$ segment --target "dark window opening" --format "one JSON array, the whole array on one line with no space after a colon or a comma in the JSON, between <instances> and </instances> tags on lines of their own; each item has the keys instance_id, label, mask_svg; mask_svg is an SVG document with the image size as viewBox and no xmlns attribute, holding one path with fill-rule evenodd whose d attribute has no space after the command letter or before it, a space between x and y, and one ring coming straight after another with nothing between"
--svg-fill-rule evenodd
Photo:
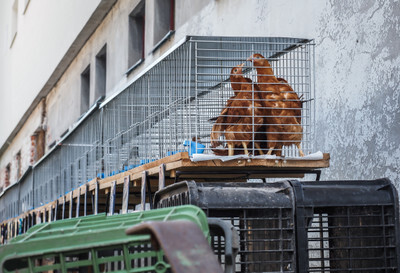
<instances>
[{"instance_id":1,"label":"dark window opening","mask_svg":"<svg viewBox=\"0 0 400 273\"><path fill-rule=\"evenodd\" d=\"M33 136L33 144L32 142L33 148L33 152L32 156L31 161L32 164L38 161L42 158L45 153L46 145L46 137L45 130L41 129L38 129Z\"/></svg>"},{"instance_id":2,"label":"dark window opening","mask_svg":"<svg viewBox=\"0 0 400 273\"><path fill-rule=\"evenodd\" d=\"M11 163L10 163L6 166L5 175L5 188L9 186L10 184L10 179L11 167Z\"/></svg>"},{"instance_id":3,"label":"dark window opening","mask_svg":"<svg viewBox=\"0 0 400 273\"><path fill-rule=\"evenodd\" d=\"M81 103L80 107L81 113L82 114L88 110L89 109L90 97L90 66L88 66L81 75Z\"/></svg>"},{"instance_id":4,"label":"dark window opening","mask_svg":"<svg viewBox=\"0 0 400 273\"><path fill-rule=\"evenodd\" d=\"M105 96L106 92L106 85L107 65L107 49L106 44L100 51L96 57L96 73L95 80L96 78L95 85L95 100L96 100L100 97Z\"/></svg>"},{"instance_id":5,"label":"dark window opening","mask_svg":"<svg viewBox=\"0 0 400 273\"><path fill-rule=\"evenodd\" d=\"M146 1L142 0L135 8L132 12L129 17L129 34L128 57L128 65L130 71L143 61L144 57L145 30L145 2Z\"/></svg>"},{"instance_id":6,"label":"dark window opening","mask_svg":"<svg viewBox=\"0 0 400 273\"><path fill-rule=\"evenodd\" d=\"M19 179L20 178L22 174L21 161L21 151L19 151L16 155L16 159L17 175L17 179Z\"/></svg>"},{"instance_id":7,"label":"dark window opening","mask_svg":"<svg viewBox=\"0 0 400 273\"><path fill-rule=\"evenodd\" d=\"M175 0L155 0L154 33L154 46L153 51L155 50L172 35L174 28L174 16Z\"/></svg>"}]
</instances>

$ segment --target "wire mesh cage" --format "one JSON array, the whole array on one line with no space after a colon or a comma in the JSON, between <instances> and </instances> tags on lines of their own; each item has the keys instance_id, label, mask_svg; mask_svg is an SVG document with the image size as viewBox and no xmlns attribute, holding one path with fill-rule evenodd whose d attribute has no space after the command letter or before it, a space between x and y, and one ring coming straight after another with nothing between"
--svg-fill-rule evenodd
<instances>
[{"instance_id":1,"label":"wire mesh cage","mask_svg":"<svg viewBox=\"0 0 400 273\"><path fill-rule=\"evenodd\" d=\"M294 109L299 111L283 118L278 116L282 135L300 135L301 147L305 154L313 152L313 102L314 96L313 73L313 45L311 40L288 38L245 38L223 37L189 37L187 41L137 79L125 90L111 101L104 105L104 143L106 151L105 164L108 171L119 170L132 167L182 151L189 151L189 154L200 153L214 153L211 148L211 141L220 142L227 156L227 135L228 129L218 130L215 117L234 117L236 121L227 121L229 125L240 123L247 127L234 127L229 131L234 133L234 153L245 153L244 148L241 144L244 136L237 134L241 129L247 133L249 152L254 155L260 153L252 144L261 132L262 138L258 140L264 148L264 154L270 148L279 155L298 155L298 150L292 144L297 142L287 140L283 137L275 147L270 147L267 135L274 136L266 126L272 125L276 131L276 121L271 120L273 106L259 104L264 101L277 102L276 98L267 98L273 91L260 91L265 98L255 98L258 94L253 87L252 91L236 90L232 86L231 69L239 64L244 63L242 74L252 80L253 84L262 84L252 63L246 60L254 54L259 53L269 60L275 77L282 79L273 86L293 88L301 106ZM245 114L220 114L232 98L244 106L231 106L231 110L236 112L250 105L253 109L246 121ZM290 123L290 117L302 133L287 130L290 125L282 122ZM261 119L255 118L255 111L260 112ZM212 139L212 132L219 133L217 138ZM290 107L280 108L279 115ZM265 84L268 90L273 85ZM250 95L243 97L240 93ZM295 102L288 97L287 101ZM235 92L240 94L234 98Z\"/></svg>"},{"instance_id":2,"label":"wire mesh cage","mask_svg":"<svg viewBox=\"0 0 400 273\"><path fill-rule=\"evenodd\" d=\"M33 173L32 168L29 168L27 172L21 178L19 184L19 214L22 213L28 212L29 210L33 208L34 204L32 203L34 202L33 197Z\"/></svg>"},{"instance_id":3,"label":"wire mesh cage","mask_svg":"<svg viewBox=\"0 0 400 273\"><path fill-rule=\"evenodd\" d=\"M61 151L60 155L61 159L58 177L57 179L60 179L62 187L62 194L76 188L94 178L100 173L102 173L104 168L103 155L101 123L101 111L96 111L90 114L87 119L83 120L76 129L73 130L60 144Z\"/></svg>"},{"instance_id":4,"label":"wire mesh cage","mask_svg":"<svg viewBox=\"0 0 400 273\"><path fill-rule=\"evenodd\" d=\"M182 151L187 151L191 155L198 153L213 154L219 151L227 155L232 151L236 153L245 153L242 135L235 133L241 130L234 126L230 129L216 129L220 124L242 124L247 128L243 131L247 138L248 152L253 155L270 152L276 154L295 156L300 154L295 144L301 143L301 149L306 154L313 152L314 93L314 46L312 40L293 38L236 37L209 37L189 36L153 65L134 78L125 90L98 106L98 101L42 160L33 166L33 193L30 200L35 208L51 201L96 177L103 178ZM270 94L272 91L257 91L255 86L271 86L260 81L256 65L247 59L257 53L261 54L268 60L273 70L273 77L281 80L273 86L291 87L301 103L300 111L287 116L283 120L300 118L301 122L293 127L301 128L301 132L291 132L286 130L283 135L300 135L302 140L289 141L282 138L274 147L268 146L273 141L268 137L274 134L266 129L266 125L276 126L275 122L267 119L272 116L271 105L262 105L256 106L256 102L275 100L269 97L262 100L255 98L259 93ZM223 111L234 95L239 92L236 102L245 102L252 110L245 120L228 123L218 121L218 117L230 117L243 118L244 114L225 114ZM241 73L252 81L251 90L235 90L232 85L231 74L232 68L244 62ZM260 113L261 120L256 124L256 113L257 107L269 111ZM227 138L227 131L234 135L235 140ZM251 93L250 97L240 98L240 94ZM211 141L218 142L220 147L214 147ZM240 110L246 107L238 106L232 110ZM262 146L259 150L254 144L258 143ZM9 219L1 216L0 220ZM286 102L295 101L289 98ZM290 126L285 123L281 127Z\"/></svg>"},{"instance_id":5,"label":"wire mesh cage","mask_svg":"<svg viewBox=\"0 0 400 273\"><path fill-rule=\"evenodd\" d=\"M60 180L56 178L59 176L60 164L60 149L58 146L52 153L51 155L43 159L41 163L36 166L34 173L34 194L35 198L33 203L34 207L38 207L54 200L59 197L62 193L60 189Z\"/></svg>"}]
</instances>

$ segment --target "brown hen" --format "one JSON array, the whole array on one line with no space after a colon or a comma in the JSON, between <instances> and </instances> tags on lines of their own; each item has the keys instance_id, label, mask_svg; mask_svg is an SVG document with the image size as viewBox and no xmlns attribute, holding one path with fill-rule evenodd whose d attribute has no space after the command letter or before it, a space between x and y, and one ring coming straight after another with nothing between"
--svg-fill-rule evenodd
<instances>
[{"instance_id":1,"label":"brown hen","mask_svg":"<svg viewBox=\"0 0 400 273\"><path fill-rule=\"evenodd\" d=\"M265 111L266 131L268 138L267 148L269 156L273 152L280 157L283 146L289 146L293 144L298 147L300 156L305 156L301 148L301 143L303 131L301 124L301 118L302 102L298 96L287 82L286 80L280 78L276 78L269 62L260 54L254 54L247 60L252 61L257 71L257 77L258 85L261 91L260 94Z\"/></svg>"},{"instance_id":2,"label":"brown hen","mask_svg":"<svg viewBox=\"0 0 400 273\"><path fill-rule=\"evenodd\" d=\"M228 155L235 155L235 147L243 147L244 153L249 154L248 150L249 144L254 143L255 132L260 129L264 120L262 114L262 105L260 102L257 85L253 84L250 79L243 77L242 68L244 64L242 64L231 69L230 81L235 94L235 95L228 100L226 106L222 111L212 129L211 136L211 146L215 154L222 155L226 155L226 150L214 149L221 144L218 140L220 136L224 133L228 148ZM256 141L255 145L259 150L262 155L262 152L258 143Z\"/></svg>"}]
</instances>

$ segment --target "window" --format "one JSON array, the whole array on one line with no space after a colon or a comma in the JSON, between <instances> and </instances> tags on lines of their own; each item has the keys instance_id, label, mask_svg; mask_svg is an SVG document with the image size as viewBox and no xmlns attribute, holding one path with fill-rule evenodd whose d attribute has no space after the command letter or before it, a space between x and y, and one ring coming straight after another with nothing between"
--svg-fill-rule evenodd
<instances>
[{"instance_id":1,"label":"window","mask_svg":"<svg viewBox=\"0 0 400 273\"><path fill-rule=\"evenodd\" d=\"M32 147L31 154L31 159L30 161L31 165L40 160L45 153L45 142L46 138L45 130L41 128L40 128L35 131L34 135L32 135L31 140L31 149Z\"/></svg>"},{"instance_id":2,"label":"window","mask_svg":"<svg viewBox=\"0 0 400 273\"><path fill-rule=\"evenodd\" d=\"M4 186L5 188L9 186L10 184L10 179L11 167L11 163L10 163L6 166L5 175L5 182Z\"/></svg>"},{"instance_id":3,"label":"window","mask_svg":"<svg viewBox=\"0 0 400 273\"><path fill-rule=\"evenodd\" d=\"M12 6L11 22L10 39L10 46L11 48L13 44L17 34L18 22L18 0L14 0L14 2Z\"/></svg>"},{"instance_id":4,"label":"window","mask_svg":"<svg viewBox=\"0 0 400 273\"><path fill-rule=\"evenodd\" d=\"M21 151L19 151L16 155L15 160L16 158L17 174L17 179L19 179L20 178L22 174L21 163Z\"/></svg>"},{"instance_id":5,"label":"window","mask_svg":"<svg viewBox=\"0 0 400 273\"><path fill-rule=\"evenodd\" d=\"M144 57L144 52L145 30L145 2L146 1L142 0L135 8L132 12L129 17L129 34L128 57L128 62L129 72L137 66L143 61Z\"/></svg>"},{"instance_id":6,"label":"window","mask_svg":"<svg viewBox=\"0 0 400 273\"><path fill-rule=\"evenodd\" d=\"M96 57L96 68L95 95L95 100L96 100L100 97L105 96L106 92L106 77L107 73L106 72L107 56L107 51L106 44L100 51Z\"/></svg>"},{"instance_id":7,"label":"window","mask_svg":"<svg viewBox=\"0 0 400 273\"><path fill-rule=\"evenodd\" d=\"M84 71L81 75L81 103L80 105L81 115L89 109L90 97L90 64Z\"/></svg>"},{"instance_id":8,"label":"window","mask_svg":"<svg viewBox=\"0 0 400 273\"><path fill-rule=\"evenodd\" d=\"M175 5L174 0L155 0L154 33L154 46L153 51L155 50L173 34L174 26L174 9Z\"/></svg>"}]
</instances>

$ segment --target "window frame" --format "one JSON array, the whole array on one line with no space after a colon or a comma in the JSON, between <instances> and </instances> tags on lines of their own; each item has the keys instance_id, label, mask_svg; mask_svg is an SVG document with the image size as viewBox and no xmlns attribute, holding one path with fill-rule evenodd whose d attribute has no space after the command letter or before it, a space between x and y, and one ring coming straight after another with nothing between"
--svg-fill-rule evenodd
<instances>
[{"instance_id":1,"label":"window frame","mask_svg":"<svg viewBox=\"0 0 400 273\"><path fill-rule=\"evenodd\" d=\"M145 24L146 18L146 11L145 13L146 5L145 0L141 0L131 12L128 17L128 26L129 30L128 35L129 35L128 40L128 69L126 73L127 75L141 64L144 62L145 57L145 53L146 23ZM134 48L135 46L133 39L135 39L133 32L137 32L137 33L141 34L141 38L140 42L135 45L139 48ZM136 55L140 55L137 60ZM134 59L133 61L130 59Z\"/></svg>"},{"instance_id":2,"label":"window frame","mask_svg":"<svg viewBox=\"0 0 400 273\"><path fill-rule=\"evenodd\" d=\"M175 33L175 0L168 0L170 1L169 20L169 30L153 47L151 51L152 54ZM157 1L155 1L155 6L157 3ZM154 24L154 28L156 27ZM155 32L155 28L153 31ZM164 1L166 0L161 0Z\"/></svg>"}]
</instances>

